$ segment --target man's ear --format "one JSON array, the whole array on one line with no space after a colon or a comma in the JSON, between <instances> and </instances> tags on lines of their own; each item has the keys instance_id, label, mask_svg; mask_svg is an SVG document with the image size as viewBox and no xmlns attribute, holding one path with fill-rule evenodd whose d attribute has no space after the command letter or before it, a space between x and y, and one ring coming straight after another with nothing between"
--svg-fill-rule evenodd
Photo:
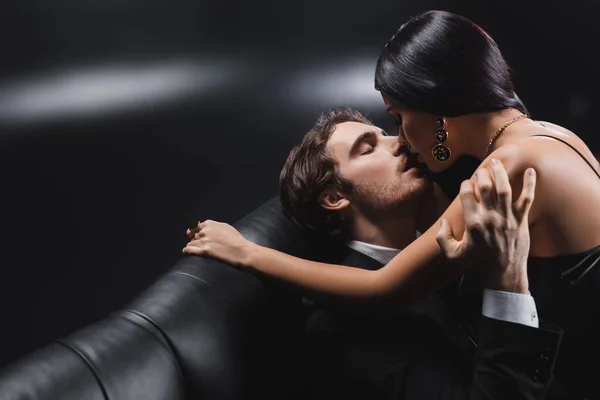
<instances>
[{"instance_id":1,"label":"man's ear","mask_svg":"<svg viewBox=\"0 0 600 400\"><path fill-rule=\"evenodd\" d=\"M319 200L320 205L325 208L329 210L341 210L345 209L350 206L350 201L344 196L338 192L334 191L326 191L320 195Z\"/></svg>"}]
</instances>

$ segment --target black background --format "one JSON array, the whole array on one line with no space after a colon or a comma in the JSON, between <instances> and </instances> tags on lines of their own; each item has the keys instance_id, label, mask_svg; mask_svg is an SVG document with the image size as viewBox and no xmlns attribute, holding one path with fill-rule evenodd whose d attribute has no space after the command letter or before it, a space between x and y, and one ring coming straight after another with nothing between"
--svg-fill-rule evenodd
<instances>
[{"instance_id":1,"label":"black background","mask_svg":"<svg viewBox=\"0 0 600 400\"><path fill-rule=\"evenodd\" d=\"M533 1L390 1L309 0L300 2L272 1L161 0L99 1L81 0L23 0L4 3L0 19L0 198L0 366L77 328L100 319L138 294L180 257L186 227L207 218L233 222L277 193L277 176L290 148L301 138L319 112L335 106L357 106L388 130L394 127L372 85L374 64L382 46L408 17L430 9L451 10L475 20L495 38L514 70L518 92L535 118L562 124L582 136L594 151L600 149L594 118L598 113L596 68L599 6L590 1L553 2Z\"/></svg>"}]
</instances>

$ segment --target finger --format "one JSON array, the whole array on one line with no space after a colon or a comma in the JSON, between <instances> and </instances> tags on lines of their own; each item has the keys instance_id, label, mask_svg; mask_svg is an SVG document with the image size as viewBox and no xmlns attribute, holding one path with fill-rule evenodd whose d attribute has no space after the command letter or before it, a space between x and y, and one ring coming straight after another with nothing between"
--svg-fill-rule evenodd
<instances>
[{"instance_id":1,"label":"finger","mask_svg":"<svg viewBox=\"0 0 600 400\"><path fill-rule=\"evenodd\" d=\"M205 240L203 239L194 239L189 242L188 242L186 246L202 247L205 243Z\"/></svg>"},{"instance_id":2,"label":"finger","mask_svg":"<svg viewBox=\"0 0 600 400\"><path fill-rule=\"evenodd\" d=\"M212 225L217 224L217 222L209 219L199 222L198 223L198 230L201 231Z\"/></svg>"},{"instance_id":3,"label":"finger","mask_svg":"<svg viewBox=\"0 0 600 400\"><path fill-rule=\"evenodd\" d=\"M186 232L187 237L190 239L192 239L194 236L199 230L198 226L193 228L188 228Z\"/></svg>"},{"instance_id":4,"label":"finger","mask_svg":"<svg viewBox=\"0 0 600 400\"><path fill-rule=\"evenodd\" d=\"M471 180L464 180L461 185L459 195L461 202L463 214L463 217L465 221L465 225L468 226L473 225L478 216L480 206L475 198L473 181L472 183Z\"/></svg>"},{"instance_id":5,"label":"finger","mask_svg":"<svg viewBox=\"0 0 600 400\"><path fill-rule=\"evenodd\" d=\"M507 172L503 164L498 160L492 159L490 163L493 174L498 207L501 213L506 216L512 208L512 190Z\"/></svg>"},{"instance_id":6,"label":"finger","mask_svg":"<svg viewBox=\"0 0 600 400\"><path fill-rule=\"evenodd\" d=\"M525 171L523 181L523 188L520 196L515 206L519 223L528 219L528 215L535 197L535 190L537 181L537 177L536 172L533 168L530 168Z\"/></svg>"},{"instance_id":7,"label":"finger","mask_svg":"<svg viewBox=\"0 0 600 400\"><path fill-rule=\"evenodd\" d=\"M460 243L454 238L451 226L447 222L446 220L442 219L440 224L440 228L436 236L436 239L440 247L444 253L448 258L453 258L457 257L459 248L460 248Z\"/></svg>"},{"instance_id":8,"label":"finger","mask_svg":"<svg viewBox=\"0 0 600 400\"><path fill-rule=\"evenodd\" d=\"M479 191L477 183L477 176L478 175L474 174L473 175L471 178L471 182L473 185L473 187L475 199L478 203L481 201L481 197Z\"/></svg>"},{"instance_id":9,"label":"finger","mask_svg":"<svg viewBox=\"0 0 600 400\"><path fill-rule=\"evenodd\" d=\"M479 168L475 173L477 181L476 183L480 196L481 203L485 208L489 209L493 209L496 204L496 200L494 186L491 176L487 168Z\"/></svg>"},{"instance_id":10,"label":"finger","mask_svg":"<svg viewBox=\"0 0 600 400\"><path fill-rule=\"evenodd\" d=\"M200 255L198 256L206 255L206 251L204 247L191 246L187 245L182 251L183 254L190 255Z\"/></svg>"}]
</instances>

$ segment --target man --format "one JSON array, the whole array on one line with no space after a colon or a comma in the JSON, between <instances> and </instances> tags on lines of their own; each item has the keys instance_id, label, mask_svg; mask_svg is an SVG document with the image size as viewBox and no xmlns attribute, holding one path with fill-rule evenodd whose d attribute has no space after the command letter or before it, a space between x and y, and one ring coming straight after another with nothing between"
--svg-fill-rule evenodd
<instances>
[{"instance_id":1,"label":"man","mask_svg":"<svg viewBox=\"0 0 600 400\"><path fill-rule=\"evenodd\" d=\"M543 398L549 383L560 337L557 331L540 329L534 300L525 290L507 286L503 271L487 277L479 330L466 316L465 307L479 305L471 300L467 306L457 289L459 282L420 302L397 318L385 319L354 315L328 308L316 308L307 323L309 370L314 372L312 398L376 399L399 398ZM384 265L416 238L417 229L434 221L436 201L443 209L444 200L397 138L388 136L356 110L342 109L323 114L298 146L291 151L280 177L282 203L289 217L300 227L330 244L344 244L347 248L343 264L359 268L376 269ZM452 255L458 247L447 232L438 238L447 255ZM539 366L540 352L545 364ZM465 210L465 219L472 215Z\"/></svg>"},{"instance_id":2,"label":"man","mask_svg":"<svg viewBox=\"0 0 600 400\"><path fill-rule=\"evenodd\" d=\"M460 193L465 221L465 234L460 242L455 241L448 227L441 230L437 240L448 257L469 264L478 264L486 288L481 306L476 300L463 295L462 280L416 303L415 307L400 314L396 309L379 309L387 318L365 315L359 304L353 305L350 312L324 308L314 312L308 323L309 349L313 362L306 370L315 370L318 386L314 398L417 399L521 399L544 398L549 385L561 336L559 331L539 327L534 301L529 294L526 263L529 250L528 213L535 187L534 175L525 175L523 193L514 206L506 170L498 163L491 163L493 177L485 170L478 170L477 185L465 180ZM433 188L395 137L389 137L355 110L340 110L323 115L297 148L292 150L281 175L281 196L284 207L297 225L318 237L331 239L328 243L346 244L350 249L347 265L361 268L378 268L416 237L417 216ZM206 220L187 232L191 240L183 250L185 254L209 256L240 266L248 266L247 256L254 246L229 225ZM480 318L466 318L466 309L477 307ZM492 220L503 224L487 224Z\"/></svg>"}]
</instances>

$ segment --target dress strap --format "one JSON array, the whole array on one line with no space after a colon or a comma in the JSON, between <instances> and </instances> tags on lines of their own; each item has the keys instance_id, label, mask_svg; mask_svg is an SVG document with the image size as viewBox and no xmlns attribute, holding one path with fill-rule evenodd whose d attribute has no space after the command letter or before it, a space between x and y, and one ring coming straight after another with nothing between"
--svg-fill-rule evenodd
<instances>
[{"instance_id":1,"label":"dress strap","mask_svg":"<svg viewBox=\"0 0 600 400\"><path fill-rule=\"evenodd\" d=\"M575 151L590 167L598 177L600 180L600 174L589 161L586 157L584 157L582 153L569 143L562 139L549 135L533 135L531 136L546 137L550 138L561 142L565 144Z\"/></svg>"}]
</instances>

